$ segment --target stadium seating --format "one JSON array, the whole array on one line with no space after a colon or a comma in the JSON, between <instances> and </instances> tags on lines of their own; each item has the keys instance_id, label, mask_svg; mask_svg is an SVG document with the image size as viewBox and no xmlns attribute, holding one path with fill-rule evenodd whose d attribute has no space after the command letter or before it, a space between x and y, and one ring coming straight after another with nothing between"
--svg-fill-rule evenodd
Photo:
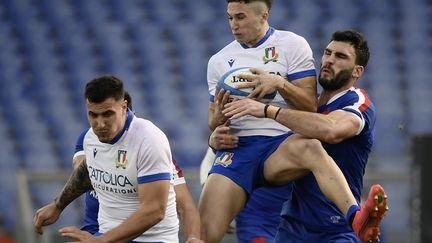
<instances>
[{"instance_id":1,"label":"stadium seating","mask_svg":"<svg viewBox=\"0 0 432 243\"><path fill-rule=\"evenodd\" d=\"M76 139L87 126L82 92L86 82L97 75L112 74L122 78L134 101L134 107L137 114L153 121L169 136L174 155L182 167L198 167L207 145L207 112L208 94L206 80L206 71L208 58L232 39L226 15L225 1L163 0L154 1L148 0L92 0L60 1L2 0L0 4L0 135L4 143L0 146L1 162L0 207L4 208L5 225L10 231L15 223L13 213L17 206L4 198L15 198L12 175L20 169L43 170L69 169ZM311 0L295 1L276 0L269 20L273 26L291 30L305 37L311 45L318 67L323 47L327 42L331 33L340 28L355 28L364 32L369 40L372 53L371 61L364 78L359 81L359 86L365 87L376 104L378 114L374 160L371 165L384 170L392 167L392 161L378 158L392 156L406 156L409 152L409 135L432 132L432 83L429 79L431 74L432 34L430 23L432 19L431 2L425 0L363 1L332 0L325 3ZM46 189L43 196L54 195L53 189ZM402 162L401 170L407 169L409 164ZM402 193L408 194L410 190L406 187Z\"/></svg>"}]
</instances>

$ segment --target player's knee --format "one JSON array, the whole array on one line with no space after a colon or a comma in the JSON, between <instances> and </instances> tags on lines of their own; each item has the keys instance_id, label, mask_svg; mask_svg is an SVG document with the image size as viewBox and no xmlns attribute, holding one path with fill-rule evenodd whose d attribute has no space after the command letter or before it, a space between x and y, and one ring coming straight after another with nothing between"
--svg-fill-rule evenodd
<instances>
[{"instance_id":1,"label":"player's knee","mask_svg":"<svg viewBox=\"0 0 432 243\"><path fill-rule=\"evenodd\" d=\"M287 149L288 153L295 158L292 162L297 164L298 167L304 168L308 168L318 161L317 158L324 155L325 151L320 141L316 139L298 139L285 144L286 145L285 149Z\"/></svg>"},{"instance_id":2,"label":"player's knee","mask_svg":"<svg viewBox=\"0 0 432 243\"><path fill-rule=\"evenodd\" d=\"M313 154L322 154L324 150L322 145L320 141L316 139L308 139L304 140L304 149L309 152Z\"/></svg>"},{"instance_id":3,"label":"player's knee","mask_svg":"<svg viewBox=\"0 0 432 243\"><path fill-rule=\"evenodd\" d=\"M321 161L319 158L321 158L325 156L326 152L323 147L320 141L316 139L306 139L308 140L304 140L303 153L310 158L305 162L312 164Z\"/></svg>"},{"instance_id":4,"label":"player's knee","mask_svg":"<svg viewBox=\"0 0 432 243\"><path fill-rule=\"evenodd\" d=\"M201 226L201 239L202 239L207 243L216 243L220 241L223 238L224 232L219 229L222 227L218 227L217 224L216 224L210 220L208 220L202 219Z\"/></svg>"},{"instance_id":5,"label":"player's knee","mask_svg":"<svg viewBox=\"0 0 432 243\"><path fill-rule=\"evenodd\" d=\"M218 230L219 221L218 218L211 214L213 213L207 209L209 208L206 208L206 210L203 210L203 208L200 208L201 228L201 239L205 240L205 242L218 242L217 237L219 233Z\"/></svg>"}]
</instances>

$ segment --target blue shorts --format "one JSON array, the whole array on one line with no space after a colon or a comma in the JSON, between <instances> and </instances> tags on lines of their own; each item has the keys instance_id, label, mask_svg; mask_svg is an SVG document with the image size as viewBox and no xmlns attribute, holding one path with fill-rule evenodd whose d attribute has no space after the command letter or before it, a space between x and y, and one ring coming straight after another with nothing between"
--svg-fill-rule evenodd
<instances>
[{"instance_id":1,"label":"blue shorts","mask_svg":"<svg viewBox=\"0 0 432 243\"><path fill-rule=\"evenodd\" d=\"M249 243L254 242L269 243L273 242L281 219L280 214L284 202L291 198L292 185L291 183L284 186L274 187L263 187L255 189L250 196L248 201L243 209L236 217L236 227L237 243Z\"/></svg>"},{"instance_id":2,"label":"blue shorts","mask_svg":"<svg viewBox=\"0 0 432 243\"><path fill-rule=\"evenodd\" d=\"M272 154L285 139L292 134L292 131L278 136L249 136L239 137L238 148L217 151L214 163L209 173L216 173L221 174L229 178L241 187L250 195L254 188L262 186L266 184L263 172L264 167L264 163L268 157Z\"/></svg>"},{"instance_id":3,"label":"blue shorts","mask_svg":"<svg viewBox=\"0 0 432 243\"><path fill-rule=\"evenodd\" d=\"M99 231L98 217L99 205L98 199L94 197L94 191L87 191L85 194L85 209L84 224L80 229L84 231L86 231L93 235L97 232Z\"/></svg>"},{"instance_id":4,"label":"blue shorts","mask_svg":"<svg viewBox=\"0 0 432 243\"><path fill-rule=\"evenodd\" d=\"M356 243L361 243L357 236L353 231L339 232L317 231L311 230L307 228L300 222L290 218L291 219L282 218L281 222L278 229L274 242L277 243L292 243L315 242Z\"/></svg>"},{"instance_id":5,"label":"blue shorts","mask_svg":"<svg viewBox=\"0 0 432 243\"><path fill-rule=\"evenodd\" d=\"M271 243L274 241L274 237L273 237L266 235L254 235L256 236L248 235L247 237L245 236L239 236L237 233L237 243Z\"/></svg>"},{"instance_id":6,"label":"blue shorts","mask_svg":"<svg viewBox=\"0 0 432 243\"><path fill-rule=\"evenodd\" d=\"M277 230L276 229L276 228L271 229L266 226L258 225L260 224L241 225L240 226L238 222L236 222L236 233L237 243L273 243L276 232L272 232Z\"/></svg>"}]
</instances>

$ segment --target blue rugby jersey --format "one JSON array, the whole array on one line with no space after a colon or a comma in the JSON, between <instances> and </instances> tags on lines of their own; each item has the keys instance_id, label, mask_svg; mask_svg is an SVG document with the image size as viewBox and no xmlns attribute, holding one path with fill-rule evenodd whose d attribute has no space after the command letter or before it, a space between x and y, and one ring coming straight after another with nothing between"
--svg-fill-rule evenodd
<instances>
[{"instance_id":1,"label":"blue rugby jersey","mask_svg":"<svg viewBox=\"0 0 432 243\"><path fill-rule=\"evenodd\" d=\"M318 112L326 114L336 110L342 110L353 113L361 119L362 123L359 134L351 138L345 140L337 144L332 144L322 143L328 154L334 159L344 175L356 200L360 203L360 196L363 185L363 177L369 154L371 150L374 138L375 114L375 108L373 104L369 99L363 89L354 88L341 92L324 105L318 108ZM332 232L346 231L348 227L345 217L336 206L328 199L324 195L320 190L314 175L311 173L306 176L298 180L293 183L293 191L291 200L285 203L281 215L288 220L293 218L302 223L307 227L312 230Z\"/></svg>"}]
</instances>

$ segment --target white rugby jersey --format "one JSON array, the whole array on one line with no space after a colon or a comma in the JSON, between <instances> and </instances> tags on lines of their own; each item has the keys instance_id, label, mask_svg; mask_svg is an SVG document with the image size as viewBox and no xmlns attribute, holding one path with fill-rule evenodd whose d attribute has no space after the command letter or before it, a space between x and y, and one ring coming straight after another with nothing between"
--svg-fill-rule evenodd
<instances>
[{"instance_id":1,"label":"white rugby jersey","mask_svg":"<svg viewBox=\"0 0 432 243\"><path fill-rule=\"evenodd\" d=\"M243 44L241 44L235 40L211 57L208 63L207 77L210 96L210 101L213 102L215 94L217 82L225 73L232 69L242 67L249 67L260 68L270 73L279 75L291 81L308 76L316 76L312 51L306 40L302 37L292 32L277 30L273 28L269 28L262 40L250 48ZM230 127L233 135L242 136L260 135L275 136L286 132L290 129L273 120L266 118L257 118L249 116L231 120ZM279 92L270 104L281 107L287 107L286 103Z\"/></svg>"},{"instance_id":2,"label":"white rugby jersey","mask_svg":"<svg viewBox=\"0 0 432 243\"><path fill-rule=\"evenodd\" d=\"M109 143L101 143L90 128L83 138L83 146L90 178L100 204L98 218L100 232L104 233L116 227L139 208L138 190L137 185L160 180L170 180L171 182L167 207L164 219L135 239L135 241L150 242L178 242L178 227L179 223L176 210L175 193L173 187L173 175L172 158L169 143L164 133L148 120L136 117L129 111L125 127L121 133Z\"/></svg>"}]
</instances>

